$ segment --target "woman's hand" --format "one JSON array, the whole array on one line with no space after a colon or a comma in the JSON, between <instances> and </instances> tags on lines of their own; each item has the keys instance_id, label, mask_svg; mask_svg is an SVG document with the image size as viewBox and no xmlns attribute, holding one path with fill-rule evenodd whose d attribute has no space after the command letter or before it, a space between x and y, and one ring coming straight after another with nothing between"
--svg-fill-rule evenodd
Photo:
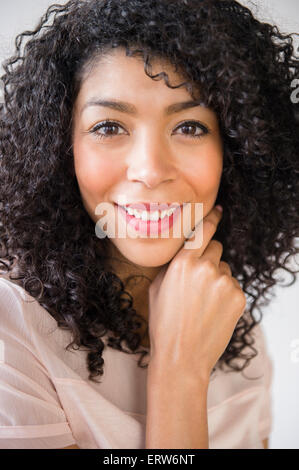
<instances>
[{"instance_id":1,"label":"woman's hand","mask_svg":"<svg viewBox=\"0 0 299 470\"><path fill-rule=\"evenodd\" d=\"M246 308L246 298L237 280L232 277L231 269L227 263L220 261L223 250L222 244L216 240L211 240L223 215L215 206L203 219L203 242L200 248L187 249L183 247L168 264L159 273L151 284L149 290L149 332L151 347L151 358L161 371L167 369L184 371L184 377L201 377L208 381L213 367L227 346L237 323ZM199 224L195 230L195 237L199 236Z\"/></svg>"}]
</instances>

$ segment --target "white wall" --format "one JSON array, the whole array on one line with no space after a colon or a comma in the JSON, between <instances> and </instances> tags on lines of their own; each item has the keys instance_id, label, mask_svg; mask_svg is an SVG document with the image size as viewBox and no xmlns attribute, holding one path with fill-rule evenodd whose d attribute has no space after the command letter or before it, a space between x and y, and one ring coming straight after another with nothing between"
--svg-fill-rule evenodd
<instances>
[{"instance_id":1,"label":"white wall","mask_svg":"<svg viewBox=\"0 0 299 470\"><path fill-rule=\"evenodd\" d=\"M273 393L273 429L269 442L269 448L299 448L299 281L289 288L275 287L276 298L272 301L271 306L264 309L264 317L262 325L266 336L269 352L274 362ZM35 27L39 18L45 11L46 7L53 3L65 3L64 0L51 1L47 0L0 0L0 63L13 52L13 40L16 35L26 29L31 29ZM285 32L299 32L299 0L254 0L243 0L239 3L249 6L256 16L264 21L277 24ZM276 276L285 279L284 284L290 281L290 276L282 272ZM299 269L298 264L293 259L292 268ZM299 44L298 37L295 44Z\"/></svg>"}]
</instances>

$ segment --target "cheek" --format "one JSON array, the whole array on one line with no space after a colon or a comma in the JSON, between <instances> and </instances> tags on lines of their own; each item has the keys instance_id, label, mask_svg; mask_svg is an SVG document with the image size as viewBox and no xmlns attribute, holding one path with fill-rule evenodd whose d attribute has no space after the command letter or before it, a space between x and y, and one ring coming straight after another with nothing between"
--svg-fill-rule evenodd
<instances>
[{"instance_id":1,"label":"cheek","mask_svg":"<svg viewBox=\"0 0 299 470\"><path fill-rule=\"evenodd\" d=\"M222 172L223 164L222 149L218 146L207 146L206 148L202 148L197 157L192 159L192 163L188 167L188 179L198 197L204 200L210 197L213 198L217 192L219 188Z\"/></svg>"},{"instance_id":2,"label":"cheek","mask_svg":"<svg viewBox=\"0 0 299 470\"><path fill-rule=\"evenodd\" d=\"M119 173L119 166L115 160L109 158L109 154L104 152L103 150L99 151L99 147L95 144L86 143L75 140L73 145L74 157L74 163L76 175L81 192L85 195L87 194L91 196L102 196L115 182L117 180Z\"/></svg>"}]
</instances>

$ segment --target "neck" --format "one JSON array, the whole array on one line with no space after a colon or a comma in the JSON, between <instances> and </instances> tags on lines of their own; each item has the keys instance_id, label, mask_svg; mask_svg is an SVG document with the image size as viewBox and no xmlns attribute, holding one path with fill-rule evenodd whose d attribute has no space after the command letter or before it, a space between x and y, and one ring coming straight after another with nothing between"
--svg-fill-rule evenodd
<instances>
[{"instance_id":1,"label":"neck","mask_svg":"<svg viewBox=\"0 0 299 470\"><path fill-rule=\"evenodd\" d=\"M148 322L149 312L148 291L150 285L160 270L162 266L154 267L144 267L133 263L123 256L122 254L113 243L110 243L109 250L109 267L121 280L124 283L125 289L128 293L132 295L133 301L133 307L139 315L143 317L146 323L142 323L141 329L136 330L143 338L141 344L146 347L150 347L150 343L147 326Z\"/></svg>"}]
</instances>

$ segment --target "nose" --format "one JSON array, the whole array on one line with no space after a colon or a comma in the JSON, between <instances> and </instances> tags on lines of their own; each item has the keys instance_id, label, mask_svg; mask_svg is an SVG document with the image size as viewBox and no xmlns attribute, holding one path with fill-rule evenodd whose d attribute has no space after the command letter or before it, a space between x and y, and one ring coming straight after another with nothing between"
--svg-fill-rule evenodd
<instances>
[{"instance_id":1,"label":"nose","mask_svg":"<svg viewBox=\"0 0 299 470\"><path fill-rule=\"evenodd\" d=\"M127 159L127 177L129 181L136 181L144 183L149 188L153 188L164 182L173 181L177 176L177 170L173 153L173 151L161 136L159 137L152 132L148 132L147 135L140 136L132 147Z\"/></svg>"}]
</instances>

